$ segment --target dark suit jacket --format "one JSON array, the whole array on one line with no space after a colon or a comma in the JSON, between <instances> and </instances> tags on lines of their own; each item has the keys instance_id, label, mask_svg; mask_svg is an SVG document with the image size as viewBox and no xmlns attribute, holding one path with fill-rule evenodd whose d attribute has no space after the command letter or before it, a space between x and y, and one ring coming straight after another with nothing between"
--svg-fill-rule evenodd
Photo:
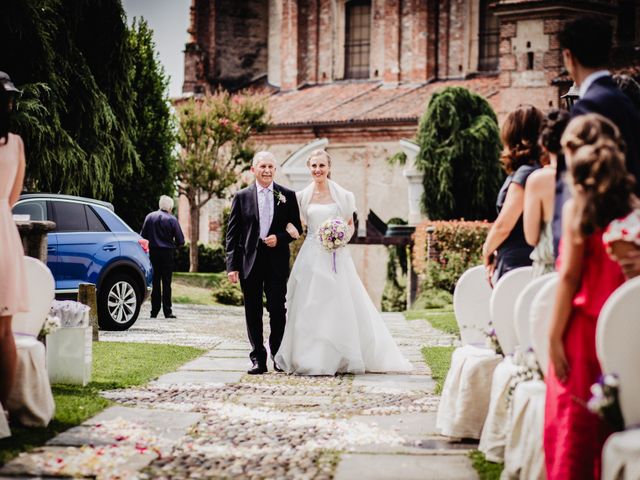
<instances>
[{"instance_id":1,"label":"dark suit jacket","mask_svg":"<svg viewBox=\"0 0 640 480\"><path fill-rule=\"evenodd\" d=\"M260 229L256 183L237 192L234 197L229 218L226 239L226 254L227 272L238 271L243 279L247 278L254 264L260 242ZM291 222L302 234L302 228L299 210L295 192L274 183L274 192L279 192L286 198L285 203L274 197L274 211L273 218L268 235L275 234L278 240L275 247L267 249L274 274L281 276L288 276L289 270L289 244L293 239L286 231L286 225Z\"/></svg>"},{"instance_id":2,"label":"dark suit jacket","mask_svg":"<svg viewBox=\"0 0 640 480\"><path fill-rule=\"evenodd\" d=\"M609 119L619 128L627 146L626 159L627 170L636 177L636 194L640 194L640 116L627 96L619 89L610 76L605 76L594 81L585 94L573 107L571 111L572 118L589 113L598 113ZM561 223L562 207L570 195L569 187L563 179L563 172L558 169L554 214L552 226L556 256L559 241L562 231Z\"/></svg>"}]
</instances>

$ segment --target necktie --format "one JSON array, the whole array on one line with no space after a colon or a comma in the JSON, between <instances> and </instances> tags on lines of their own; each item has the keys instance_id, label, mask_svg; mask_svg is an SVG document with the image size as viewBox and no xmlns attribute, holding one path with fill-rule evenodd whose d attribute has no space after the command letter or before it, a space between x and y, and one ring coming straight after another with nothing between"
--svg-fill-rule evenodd
<instances>
[{"instance_id":1,"label":"necktie","mask_svg":"<svg viewBox=\"0 0 640 480\"><path fill-rule=\"evenodd\" d=\"M270 192L269 189L264 189L260 192L263 196L259 213L260 217L260 238L265 239L268 233L270 226L270 217L271 205L268 196Z\"/></svg>"}]
</instances>

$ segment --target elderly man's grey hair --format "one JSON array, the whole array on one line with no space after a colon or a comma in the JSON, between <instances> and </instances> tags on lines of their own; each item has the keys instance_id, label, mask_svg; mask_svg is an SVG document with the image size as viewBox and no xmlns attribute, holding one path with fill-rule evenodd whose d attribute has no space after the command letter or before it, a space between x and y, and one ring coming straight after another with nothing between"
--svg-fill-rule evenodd
<instances>
[{"instance_id":1,"label":"elderly man's grey hair","mask_svg":"<svg viewBox=\"0 0 640 480\"><path fill-rule=\"evenodd\" d=\"M164 195L162 195L159 200L159 207L160 209L165 211L170 212L173 210L174 205L174 201L171 197Z\"/></svg>"},{"instance_id":2,"label":"elderly man's grey hair","mask_svg":"<svg viewBox=\"0 0 640 480\"><path fill-rule=\"evenodd\" d=\"M261 161L270 161L274 163L275 165L276 161L275 157L271 152L267 151L258 151L254 156L252 162L252 166L254 167Z\"/></svg>"}]
</instances>

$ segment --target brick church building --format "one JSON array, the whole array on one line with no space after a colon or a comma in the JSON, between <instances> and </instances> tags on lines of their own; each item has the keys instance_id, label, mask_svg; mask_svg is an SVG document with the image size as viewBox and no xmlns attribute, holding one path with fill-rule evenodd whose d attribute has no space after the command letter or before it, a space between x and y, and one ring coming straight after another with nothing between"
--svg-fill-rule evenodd
<instances>
[{"instance_id":1,"label":"brick church building","mask_svg":"<svg viewBox=\"0 0 640 480\"><path fill-rule=\"evenodd\" d=\"M449 85L463 86L486 97L501 119L520 103L531 103L543 110L560 105L560 97L571 86L563 68L557 34L565 21L579 14L593 13L610 17L615 27L614 67L637 74L640 54L640 6L633 0L248 0L192 0L190 38L185 49L184 95L200 94L222 86L228 89L259 88L269 92L269 109L273 125L268 133L255 139L257 144L273 152L280 163L276 180L297 190L311 181L305 166L306 157L313 148L325 147L334 160L332 178L355 193L361 218L371 209L384 220L400 216L416 224L421 218L418 202L422 193L421 177L408 161L406 166L390 166L386 159L403 149L411 160L416 152L411 140L432 93ZM353 247L354 260L373 299L379 302L385 278L386 252L383 247L358 247ZM211 206L210 215L203 214L201 231L206 242L217 221L217 209Z\"/></svg>"}]
</instances>

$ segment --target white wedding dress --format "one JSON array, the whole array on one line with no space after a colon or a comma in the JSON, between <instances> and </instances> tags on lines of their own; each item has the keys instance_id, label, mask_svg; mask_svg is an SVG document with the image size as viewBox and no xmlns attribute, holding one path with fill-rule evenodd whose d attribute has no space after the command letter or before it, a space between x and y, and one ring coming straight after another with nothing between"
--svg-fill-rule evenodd
<instances>
[{"instance_id":1,"label":"white wedding dress","mask_svg":"<svg viewBox=\"0 0 640 480\"><path fill-rule=\"evenodd\" d=\"M308 204L307 212L308 233L295 261L287 286L287 320L281 345L275 357L276 363L288 373L304 375L332 375L336 373L395 372L412 370L411 364L403 357L359 278L347 247L337 250L335 261L336 273L333 268L333 254L324 250L316 234L319 226L327 220L339 216L339 209L336 203L326 204Z\"/></svg>"}]
</instances>

